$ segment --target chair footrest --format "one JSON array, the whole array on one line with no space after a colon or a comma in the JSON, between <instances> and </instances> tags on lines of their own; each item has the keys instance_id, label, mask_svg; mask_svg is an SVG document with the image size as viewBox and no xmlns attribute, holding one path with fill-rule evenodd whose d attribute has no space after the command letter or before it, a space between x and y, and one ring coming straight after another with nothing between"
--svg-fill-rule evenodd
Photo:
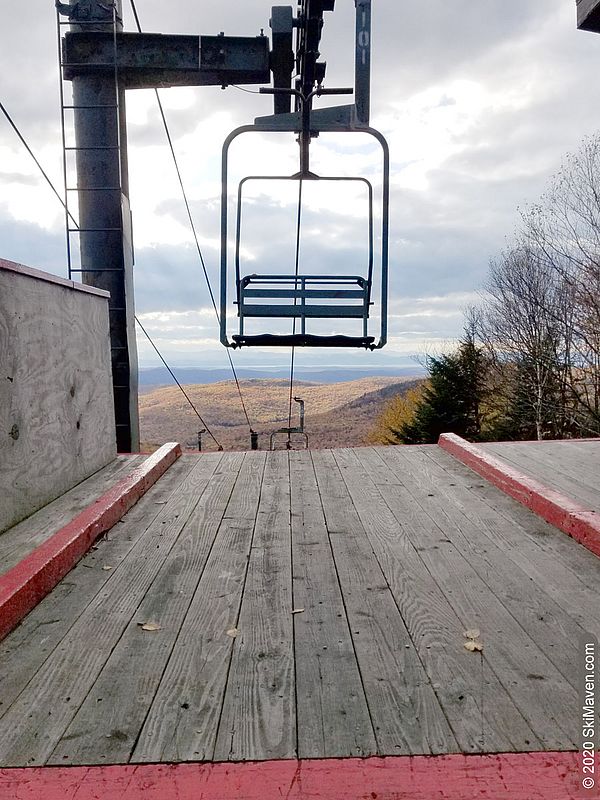
<instances>
[{"instance_id":1,"label":"chair footrest","mask_svg":"<svg viewBox=\"0 0 600 800\"><path fill-rule=\"evenodd\" d=\"M262 346L303 347L307 346L318 347L355 347L369 349L375 349L375 336L356 336L336 335L326 336L310 334L279 335L273 334L260 334L258 335L232 335L233 347L254 346Z\"/></svg>"}]
</instances>

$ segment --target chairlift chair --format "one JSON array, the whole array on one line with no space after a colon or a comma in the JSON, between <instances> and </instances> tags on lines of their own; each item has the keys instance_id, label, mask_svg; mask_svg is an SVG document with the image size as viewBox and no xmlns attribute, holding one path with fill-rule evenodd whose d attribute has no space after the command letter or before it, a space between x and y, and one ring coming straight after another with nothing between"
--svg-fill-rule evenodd
<instances>
[{"instance_id":1,"label":"chairlift chair","mask_svg":"<svg viewBox=\"0 0 600 800\"><path fill-rule=\"evenodd\" d=\"M298 426L282 427L273 432L270 437L270 451L275 450L275 438L279 435L283 434L287 436L286 448L291 449L292 436L297 435L303 437L304 445L304 449L309 449L309 441L308 434L304 431L305 411L305 401L297 396L292 399L299 404L299 422Z\"/></svg>"},{"instance_id":2,"label":"chairlift chair","mask_svg":"<svg viewBox=\"0 0 600 800\"><path fill-rule=\"evenodd\" d=\"M374 283L374 234L375 222L373 185L366 177L320 176L313 173L290 175L252 175L242 178L238 183L235 236L235 302L237 306L238 330L230 339L227 324L231 311L227 306L229 201L227 156L230 144L241 133L266 130L265 125L242 126L233 132L224 144L223 167L221 286L221 342L227 346L235 348L247 346L301 346L379 348L385 344L387 333L387 291L389 207L389 158L385 141L381 135L372 129L358 129L376 136L384 148L384 163L382 211L381 256L378 273L381 289L379 308L381 323L378 342L368 329L373 304L372 291ZM243 192L246 185L253 181L287 181L292 180L364 184L368 193L368 229L367 258L362 274L328 274L325 270L320 274L268 274L261 272L243 274L241 263ZM296 319L300 323L298 332L285 334L266 331L259 334L247 334L246 321L251 318L276 319ZM310 320L326 319L335 324L335 320L357 320L358 329L355 335L349 336L343 333L320 334L310 331Z\"/></svg>"},{"instance_id":3,"label":"chairlift chair","mask_svg":"<svg viewBox=\"0 0 600 800\"><path fill-rule=\"evenodd\" d=\"M354 319L362 321L361 341L368 347L375 339L368 336L368 322L371 300L374 254L373 231L374 227L373 188L371 182L362 177L320 177L311 173L310 181L329 182L361 183L366 187L368 195L368 231L367 260L363 275L290 274L242 274L240 258L242 227L243 190L247 183L253 181L280 181L299 180L299 176L249 176L241 180L238 187L235 250L235 274L239 323L239 333L232 338L240 346L247 344L272 343L274 335L268 333L250 337L245 332L245 321L249 318L297 318L300 322L300 329L297 335L288 336L277 334L276 344L299 345L344 346L350 337L320 336L307 331L307 319Z\"/></svg>"},{"instance_id":4,"label":"chairlift chair","mask_svg":"<svg viewBox=\"0 0 600 800\"><path fill-rule=\"evenodd\" d=\"M370 0L357 0L356 69L355 89L324 89L321 85L325 64L313 64L309 75L321 74L316 90L307 79L308 89L287 89L275 80L276 88L260 90L275 96L275 115L256 119L254 124L238 127L224 141L222 159L221 232L221 296L220 339L225 346L235 348L254 346L306 346L363 348L373 350L383 347L387 339L388 249L389 227L389 148L383 135L369 126L370 62ZM368 188L368 255L363 274L330 274L325 268L315 275L302 272L271 275L261 271L243 275L240 263L243 188L250 181L294 180L362 182ZM232 308L228 301L228 282L230 277L228 249L229 209L228 161L230 146L238 136L251 132L266 133L290 132L299 134L300 152L300 171L294 175L246 176L238 184L235 247L235 288L233 305L237 305L238 331L230 336L228 324ZM326 132L366 133L377 140L383 151L381 191L381 251L379 263L374 265L374 217L373 186L365 177L318 176L309 170L309 145L313 137ZM356 97L353 105L312 109L313 96L353 93ZM290 43L293 23L291 8L274 7L273 18L277 16L279 33L285 29ZM317 20L323 16L323 11L333 10L333 1L322 0L313 6L304 0L302 18L308 10ZM268 322L277 319L294 320L293 332L285 334L269 330ZM247 333L246 321L257 318L264 320L266 329L256 335ZM334 328L340 320L354 320L358 325L353 336ZM329 321L333 330L327 334L316 332L311 323L319 319ZM379 338L368 328L375 309L380 316ZM314 24L310 34L315 36L310 54L304 53L304 61L313 57L320 34ZM296 96L296 112L285 113L282 109L290 96ZM377 304L373 297L374 277L381 287ZM274 36L274 55L278 55Z\"/></svg>"}]
</instances>

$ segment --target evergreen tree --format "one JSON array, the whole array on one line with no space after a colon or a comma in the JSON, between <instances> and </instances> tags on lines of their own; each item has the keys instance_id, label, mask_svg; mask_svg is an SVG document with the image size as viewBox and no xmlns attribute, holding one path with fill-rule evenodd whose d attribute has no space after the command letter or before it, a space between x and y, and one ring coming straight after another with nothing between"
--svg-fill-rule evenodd
<instances>
[{"instance_id":1,"label":"evergreen tree","mask_svg":"<svg viewBox=\"0 0 600 800\"><path fill-rule=\"evenodd\" d=\"M472 328L468 328L456 352L435 357L431 356L427 359L429 381L411 419L392 432L396 440L405 444L436 443L441 433L453 432L470 440L480 440L482 433L482 406L485 399L488 361L482 348L477 346Z\"/></svg>"}]
</instances>

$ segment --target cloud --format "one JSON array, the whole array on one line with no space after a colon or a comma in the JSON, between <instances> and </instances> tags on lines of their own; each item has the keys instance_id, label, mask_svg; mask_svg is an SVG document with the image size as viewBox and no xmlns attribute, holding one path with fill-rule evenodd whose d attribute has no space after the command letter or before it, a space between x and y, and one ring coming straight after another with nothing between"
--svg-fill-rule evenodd
<instances>
[{"instance_id":1,"label":"cloud","mask_svg":"<svg viewBox=\"0 0 600 800\"><path fill-rule=\"evenodd\" d=\"M38 187L40 182L38 177L17 172L0 171L0 181L8 185L13 184L28 186Z\"/></svg>"},{"instance_id":2,"label":"cloud","mask_svg":"<svg viewBox=\"0 0 600 800\"><path fill-rule=\"evenodd\" d=\"M374 366L461 335L461 309L484 282L489 259L499 252L518 223L517 206L536 201L564 154L598 126L599 85L592 80L600 53L600 37L575 31L575 6L560 0L452 0L431 0L428 4L378 0L373 9L373 121L389 138L392 156L390 307L390 344L385 352L365 355ZM217 343L214 315L152 91L134 91L127 97L131 198L136 248L136 306L171 357L220 363L224 353ZM272 99L230 88L208 87L160 91L214 293L219 289L219 212L221 143L230 130L272 110ZM31 0L25 12L13 15L0 33L4 61L12 70L0 97L59 188L62 173L54 8L45 0ZM0 117L0 256L64 275L65 271L63 211L5 121ZM360 197L347 186L338 197L323 184L312 193L307 187L303 215L302 254L308 269L344 272L363 268L365 229ZM244 269L267 271L293 268L295 235L294 193L258 185L249 187L244 208ZM190 0L173 0L166 11L162 0L145 0L139 9L144 29L159 32L252 35L267 31L272 2L228 0L202 6ZM379 188L380 155L366 136L323 136L313 144L313 167L324 174L366 174ZM232 186L242 175L262 170L286 175L297 170L297 148L292 137L243 136L231 150ZM347 85L353 78L353 3L337 2L335 14L327 14L322 45L329 87ZM323 364L364 355L304 351L299 359ZM264 364L284 360L284 353L264 353ZM129 3L124 3L126 27L134 30ZM257 354L242 353L240 359L257 359ZM143 359L151 356L141 344Z\"/></svg>"}]
</instances>

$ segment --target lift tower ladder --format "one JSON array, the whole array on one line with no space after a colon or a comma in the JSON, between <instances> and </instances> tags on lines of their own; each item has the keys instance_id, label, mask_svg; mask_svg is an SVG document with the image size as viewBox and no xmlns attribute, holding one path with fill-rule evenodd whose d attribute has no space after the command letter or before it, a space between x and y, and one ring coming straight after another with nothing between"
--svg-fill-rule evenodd
<instances>
[{"instance_id":1,"label":"lift tower ladder","mask_svg":"<svg viewBox=\"0 0 600 800\"><path fill-rule=\"evenodd\" d=\"M110 292L109 309L114 406L118 449L122 452L136 452L139 448L137 393L137 357L134 325L133 276L133 253L127 181L126 138L124 91L119 85L117 38L122 26L120 3L110 1L101 5L80 2L70 5L58 2L56 6L60 73L61 124L68 276ZM94 35L104 41L103 54L94 60L94 53L86 59L85 68L95 72L92 80L72 80L82 66L69 55L70 38L61 38L65 28L74 34ZM75 171L77 176L76 185L70 185Z\"/></svg>"}]
</instances>

